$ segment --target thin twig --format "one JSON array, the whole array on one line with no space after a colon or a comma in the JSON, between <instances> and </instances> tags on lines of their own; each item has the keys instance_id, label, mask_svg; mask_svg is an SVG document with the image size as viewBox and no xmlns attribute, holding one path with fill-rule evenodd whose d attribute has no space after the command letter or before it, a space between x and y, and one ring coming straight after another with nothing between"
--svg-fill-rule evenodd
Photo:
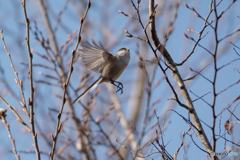
<instances>
[{"instance_id":1,"label":"thin twig","mask_svg":"<svg viewBox=\"0 0 240 160\"><path fill-rule=\"evenodd\" d=\"M20 116L11 105L10 106L0 94L0 98L5 105L10 108L10 110L14 113L17 118L17 122L18 121L25 126L28 131L31 132L31 128L26 124Z\"/></svg>"},{"instance_id":2,"label":"thin twig","mask_svg":"<svg viewBox=\"0 0 240 160\"><path fill-rule=\"evenodd\" d=\"M210 64L206 65L203 69L198 72L197 73L197 74L192 77L191 77L187 79L183 80L184 81L192 80L193 79L203 71L203 70ZM192 70L191 67L190 70Z\"/></svg>"},{"instance_id":3,"label":"thin twig","mask_svg":"<svg viewBox=\"0 0 240 160\"><path fill-rule=\"evenodd\" d=\"M193 102L197 101L197 100L201 99L208 94L212 92L209 92L200 97L192 101Z\"/></svg>"},{"instance_id":4,"label":"thin twig","mask_svg":"<svg viewBox=\"0 0 240 160\"><path fill-rule=\"evenodd\" d=\"M37 158L37 160L39 160L41 159L40 155L39 146L38 148L37 133L35 132L34 119L34 96L33 79L32 66L32 62L33 56L30 49L30 42L29 29L30 21L27 16L26 5L26 0L23 0L22 3L22 4L24 15L26 27L26 35L25 39L26 41L28 54L29 60L29 68L28 75L29 73L30 90L30 98L28 99L28 103L30 110L30 117L31 133L33 138L35 150Z\"/></svg>"},{"instance_id":5,"label":"thin twig","mask_svg":"<svg viewBox=\"0 0 240 160\"><path fill-rule=\"evenodd\" d=\"M14 153L17 160L20 160L20 155L21 154L17 153L16 149L15 140L12 136L9 125L9 123L7 123L6 118L6 111L8 110L2 110L4 109L0 108L0 120L1 118L4 125L5 125L8 132L9 137L12 143L13 149L13 153Z\"/></svg>"},{"instance_id":6,"label":"thin twig","mask_svg":"<svg viewBox=\"0 0 240 160\"><path fill-rule=\"evenodd\" d=\"M22 96L23 106L25 108L27 108L26 105L25 97L24 95L23 88L23 84L21 80L19 80L18 74L15 69L14 65L12 61L11 56L7 49L7 47L5 43L3 34L3 30L1 30L1 37L3 42L4 48L10 60L11 66L15 74L16 78L16 82L20 89L20 91ZM27 109L26 109L26 113L29 118L29 113Z\"/></svg>"}]
</instances>

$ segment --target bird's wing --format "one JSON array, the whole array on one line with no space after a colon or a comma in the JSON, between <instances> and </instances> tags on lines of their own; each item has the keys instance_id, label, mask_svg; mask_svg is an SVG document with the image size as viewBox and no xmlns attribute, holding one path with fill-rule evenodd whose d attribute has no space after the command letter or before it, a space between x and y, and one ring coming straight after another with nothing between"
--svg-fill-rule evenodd
<instances>
[{"instance_id":1,"label":"bird's wing","mask_svg":"<svg viewBox=\"0 0 240 160\"><path fill-rule=\"evenodd\" d=\"M82 46L82 49L78 49L81 51L80 56L82 57L82 61L86 67L98 73L101 73L106 63L109 59L110 58L114 58L114 56L107 51L101 44L99 45L94 42L93 41L93 45L87 42L83 42L81 46Z\"/></svg>"}]
</instances>

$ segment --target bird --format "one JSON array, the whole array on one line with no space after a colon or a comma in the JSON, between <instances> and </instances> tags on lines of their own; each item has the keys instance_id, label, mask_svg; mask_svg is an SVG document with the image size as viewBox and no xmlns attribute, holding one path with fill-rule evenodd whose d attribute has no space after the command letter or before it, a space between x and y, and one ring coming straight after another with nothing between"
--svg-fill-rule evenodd
<instances>
[{"instance_id":1,"label":"bird","mask_svg":"<svg viewBox=\"0 0 240 160\"><path fill-rule=\"evenodd\" d=\"M104 82L109 82L118 88L116 92L121 91L121 95L123 92L123 86L121 82L116 81L118 78L120 76L127 66L130 60L130 49L128 48L123 48L119 49L115 55L110 54L103 46L102 44L97 44L97 43L93 41L91 45L89 42L83 42L81 45L82 49L79 49L80 53L80 56L83 63L87 68L93 71L101 74L99 78L89 87L77 98L74 100L72 104L76 103L77 102L89 92L90 92L100 84Z\"/></svg>"}]
</instances>

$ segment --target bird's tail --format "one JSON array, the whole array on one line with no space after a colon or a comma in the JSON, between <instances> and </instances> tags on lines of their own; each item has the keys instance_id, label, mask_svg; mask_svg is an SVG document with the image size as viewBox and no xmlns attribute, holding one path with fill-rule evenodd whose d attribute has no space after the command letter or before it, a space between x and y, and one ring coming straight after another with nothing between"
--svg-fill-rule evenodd
<instances>
[{"instance_id":1,"label":"bird's tail","mask_svg":"<svg viewBox=\"0 0 240 160\"><path fill-rule=\"evenodd\" d=\"M77 102L84 96L89 92L91 92L103 79L101 76L97 79L99 80L97 80L88 88L75 100L74 100L72 104L76 103Z\"/></svg>"}]
</instances>

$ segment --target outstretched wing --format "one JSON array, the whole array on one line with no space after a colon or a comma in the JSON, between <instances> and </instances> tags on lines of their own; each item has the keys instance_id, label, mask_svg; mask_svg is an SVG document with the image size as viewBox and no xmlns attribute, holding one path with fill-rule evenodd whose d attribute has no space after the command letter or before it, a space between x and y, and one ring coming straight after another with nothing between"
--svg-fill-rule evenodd
<instances>
[{"instance_id":1,"label":"outstretched wing","mask_svg":"<svg viewBox=\"0 0 240 160\"><path fill-rule=\"evenodd\" d=\"M81 46L82 46L82 49L78 49L81 51L80 56L82 57L82 61L87 68L96 72L101 73L109 57L113 57L101 44L99 45L92 41L93 45L87 42L83 42Z\"/></svg>"}]
</instances>

